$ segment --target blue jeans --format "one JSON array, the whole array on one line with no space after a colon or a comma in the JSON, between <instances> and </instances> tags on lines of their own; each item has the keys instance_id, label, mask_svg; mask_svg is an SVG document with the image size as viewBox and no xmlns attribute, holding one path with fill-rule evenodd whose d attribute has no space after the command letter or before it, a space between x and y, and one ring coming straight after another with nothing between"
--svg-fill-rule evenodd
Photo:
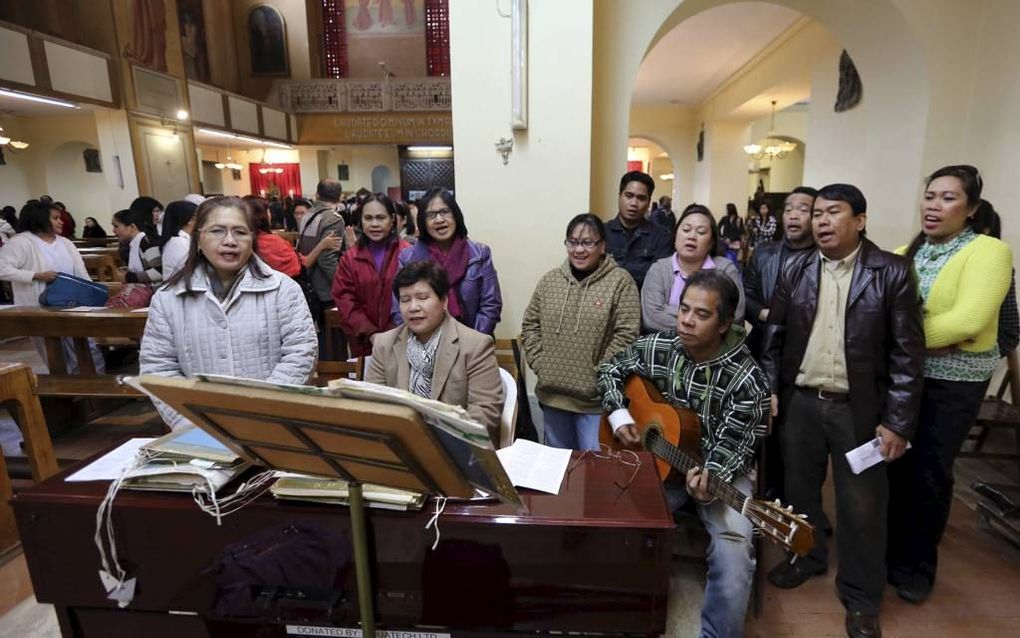
<instances>
[{"instance_id":1,"label":"blue jeans","mask_svg":"<svg viewBox=\"0 0 1020 638\"><path fill-rule=\"evenodd\" d=\"M707 557L708 567L706 588L701 615L702 626L700 636L715 638L738 637L743 636L746 612L752 585L756 561L752 541L753 526L747 519L717 499L708 505L697 504L698 515L711 537ZM674 473L664 484L667 506L674 512L685 504L690 497L681 476ZM746 475L733 480L732 485L747 495L752 493L750 480Z\"/></svg>"},{"instance_id":2,"label":"blue jeans","mask_svg":"<svg viewBox=\"0 0 1020 638\"><path fill-rule=\"evenodd\" d=\"M582 450L599 450L598 431L601 419L601 414L585 414L572 412L552 407L544 404L540 404L543 413L544 433L544 442L547 446L559 448Z\"/></svg>"}]
</instances>

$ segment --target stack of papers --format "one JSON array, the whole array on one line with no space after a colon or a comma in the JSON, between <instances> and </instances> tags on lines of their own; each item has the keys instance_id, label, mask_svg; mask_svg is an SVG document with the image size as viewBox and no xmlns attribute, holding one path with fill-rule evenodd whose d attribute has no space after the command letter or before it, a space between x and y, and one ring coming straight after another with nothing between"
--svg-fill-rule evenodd
<instances>
[{"instance_id":1,"label":"stack of papers","mask_svg":"<svg viewBox=\"0 0 1020 638\"><path fill-rule=\"evenodd\" d=\"M191 492L195 487L217 491L248 468L250 464L205 431L192 426L181 428L141 446L142 462L140 466L130 471L123 484L124 488L140 490Z\"/></svg>"},{"instance_id":2,"label":"stack of papers","mask_svg":"<svg viewBox=\"0 0 1020 638\"><path fill-rule=\"evenodd\" d=\"M342 480L288 472L276 472L278 479L270 489L270 493L279 500L293 500L345 505L349 505L349 491L347 482ZM367 507L397 510L419 510L423 507L426 497L420 493L370 484L363 484L363 497Z\"/></svg>"}]
</instances>

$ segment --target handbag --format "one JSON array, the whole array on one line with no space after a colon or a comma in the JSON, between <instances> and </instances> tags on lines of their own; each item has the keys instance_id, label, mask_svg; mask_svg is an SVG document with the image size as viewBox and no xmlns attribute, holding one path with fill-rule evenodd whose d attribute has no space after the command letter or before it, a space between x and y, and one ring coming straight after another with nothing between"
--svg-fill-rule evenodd
<instances>
[{"instance_id":1,"label":"handbag","mask_svg":"<svg viewBox=\"0 0 1020 638\"><path fill-rule=\"evenodd\" d=\"M66 308L79 306L100 307L105 305L109 296L109 289L104 285L66 273L60 272L55 280L49 283L39 297L40 306L45 306Z\"/></svg>"},{"instance_id":2,"label":"handbag","mask_svg":"<svg viewBox=\"0 0 1020 638\"><path fill-rule=\"evenodd\" d=\"M154 290L151 285L139 283L125 283L117 294L106 302L106 307L115 308L143 308L149 306Z\"/></svg>"}]
</instances>

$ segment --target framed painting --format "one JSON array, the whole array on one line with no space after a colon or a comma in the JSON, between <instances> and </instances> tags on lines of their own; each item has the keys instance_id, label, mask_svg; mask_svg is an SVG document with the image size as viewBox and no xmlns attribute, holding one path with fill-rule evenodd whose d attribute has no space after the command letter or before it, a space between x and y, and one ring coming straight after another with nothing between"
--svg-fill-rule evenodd
<instances>
[{"instance_id":1,"label":"framed painting","mask_svg":"<svg viewBox=\"0 0 1020 638\"><path fill-rule=\"evenodd\" d=\"M252 74L257 75L266 75L289 76L286 26L283 16L273 7L265 4L253 7L248 14L247 24L249 36L249 46Z\"/></svg>"}]
</instances>

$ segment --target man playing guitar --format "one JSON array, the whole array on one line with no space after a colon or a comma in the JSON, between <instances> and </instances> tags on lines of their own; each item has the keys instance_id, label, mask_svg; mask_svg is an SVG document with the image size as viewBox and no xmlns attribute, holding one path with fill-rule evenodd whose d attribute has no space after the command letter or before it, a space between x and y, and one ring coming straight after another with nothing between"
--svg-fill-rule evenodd
<instances>
[{"instance_id":1,"label":"man playing guitar","mask_svg":"<svg viewBox=\"0 0 1020 638\"><path fill-rule=\"evenodd\" d=\"M702 636L725 637L742 635L755 564L752 542L752 524L741 514L710 496L710 477L721 479L748 495L752 492L749 476L757 441L766 434L770 405L770 388L765 374L754 361L744 343L744 330L732 323L739 296L735 283L713 270L703 270L689 277L680 298L676 332L668 331L643 336L600 367L598 385L615 436L623 444L636 445L642 442L633 418L626 407L625 379L636 374L653 382L672 406L691 409L699 415L702 425L699 445L704 464L689 471L685 478L673 471L664 483L668 504L673 512L691 498L696 501L698 513L710 535L707 583L702 611Z\"/></svg>"}]
</instances>

